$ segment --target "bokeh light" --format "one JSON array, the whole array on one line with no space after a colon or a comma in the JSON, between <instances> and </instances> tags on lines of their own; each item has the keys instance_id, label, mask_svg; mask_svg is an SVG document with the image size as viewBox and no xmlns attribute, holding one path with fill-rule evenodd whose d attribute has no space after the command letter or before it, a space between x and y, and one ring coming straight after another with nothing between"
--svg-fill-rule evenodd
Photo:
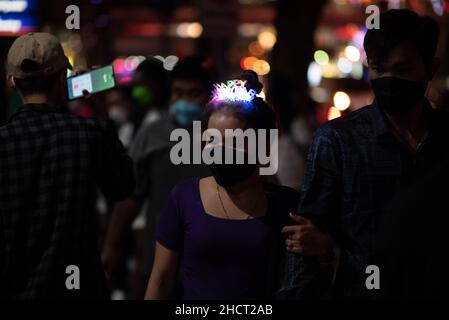
<instances>
[{"instance_id":1,"label":"bokeh light","mask_svg":"<svg viewBox=\"0 0 449 320\"><path fill-rule=\"evenodd\" d=\"M309 65L307 72L307 76L308 80L310 86L317 86L320 84L322 77L322 72L321 67L318 63L314 62L311 62Z\"/></svg>"},{"instance_id":2,"label":"bokeh light","mask_svg":"<svg viewBox=\"0 0 449 320\"><path fill-rule=\"evenodd\" d=\"M182 38L197 38L201 36L203 31L203 28L201 24L197 22L192 22L194 23L180 23L176 28L176 35Z\"/></svg>"},{"instance_id":3,"label":"bokeh light","mask_svg":"<svg viewBox=\"0 0 449 320\"><path fill-rule=\"evenodd\" d=\"M200 23L196 22L192 23L190 23L187 29L187 33L189 37L194 38L198 38L202 35L203 29L202 25Z\"/></svg>"},{"instance_id":4,"label":"bokeh light","mask_svg":"<svg viewBox=\"0 0 449 320\"><path fill-rule=\"evenodd\" d=\"M171 71L172 71L174 67L177 63L179 60L179 58L178 57L174 55L169 55L171 56L167 56L164 61L163 66L166 70Z\"/></svg>"},{"instance_id":5,"label":"bokeh light","mask_svg":"<svg viewBox=\"0 0 449 320\"><path fill-rule=\"evenodd\" d=\"M270 66L268 62L264 60L256 60L258 61L254 62L253 69L259 76L262 76L268 74L270 71Z\"/></svg>"},{"instance_id":6,"label":"bokeh light","mask_svg":"<svg viewBox=\"0 0 449 320\"><path fill-rule=\"evenodd\" d=\"M272 31L267 31L269 30L261 32L258 36L258 41L262 48L266 49L264 50L268 50L272 49L277 40L276 37L275 33Z\"/></svg>"},{"instance_id":7,"label":"bokeh light","mask_svg":"<svg viewBox=\"0 0 449 320\"><path fill-rule=\"evenodd\" d=\"M352 62L345 58L339 58L337 64L338 68L342 73L347 74L351 73L352 69Z\"/></svg>"},{"instance_id":8,"label":"bokeh light","mask_svg":"<svg viewBox=\"0 0 449 320\"><path fill-rule=\"evenodd\" d=\"M265 49L258 43L260 42L255 41L251 43L250 43L248 47L248 49L249 53L255 56L261 56L265 53Z\"/></svg>"},{"instance_id":9,"label":"bokeh light","mask_svg":"<svg viewBox=\"0 0 449 320\"><path fill-rule=\"evenodd\" d=\"M332 120L341 117L342 114L341 111L336 108L336 107L333 106L329 108L327 112L327 120Z\"/></svg>"},{"instance_id":10,"label":"bokeh light","mask_svg":"<svg viewBox=\"0 0 449 320\"><path fill-rule=\"evenodd\" d=\"M240 60L240 65L243 70L250 69L252 70L254 66L254 63L259 60L255 57L251 56L249 57L245 57Z\"/></svg>"},{"instance_id":11,"label":"bokeh light","mask_svg":"<svg viewBox=\"0 0 449 320\"><path fill-rule=\"evenodd\" d=\"M349 60L353 62L357 62L360 60L361 54L359 50L359 49L354 46L347 46L345 49L345 55Z\"/></svg>"},{"instance_id":12,"label":"bokeh light","mask_svg":"<svg viewBox=\"0 0 449 320\"><path fill-rule=\"evenodd\" d=\"M351 100L348 94L342 91L337 91L334 95L333 99L334 105L338 110L343 111L349 108L350 104L351 104Z\"/></svg>"},{"instance_id":13,"label":"bokeh light","mask_svg":"<svg viewBox=\"0 0 449 320\"><path fill-rule=\"evenodd\" d=\"M314 54L314 58L315 62L321 65L327 65L329 62L329 55L323 50L316 50Z\"/></svg>"}]
</instances>

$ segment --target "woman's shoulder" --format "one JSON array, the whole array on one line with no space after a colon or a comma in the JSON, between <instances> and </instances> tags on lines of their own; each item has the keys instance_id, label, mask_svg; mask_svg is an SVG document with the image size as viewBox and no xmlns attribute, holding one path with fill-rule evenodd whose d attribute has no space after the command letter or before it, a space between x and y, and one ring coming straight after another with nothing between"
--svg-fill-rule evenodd
<instances>
[{"instance_id":1,"label":"woman's shoulder","mask_svg":"<svg viewBox=\"0 0 449 320\"><path fill-rule=\"evenodd\" d=\"M185 200L192 199L192 195L197 194L198 190L199 177L191 177L182 180L177 183L172 189L170 193L170 198L173 200L181 201Z\"/></svg>"}]
</instances>

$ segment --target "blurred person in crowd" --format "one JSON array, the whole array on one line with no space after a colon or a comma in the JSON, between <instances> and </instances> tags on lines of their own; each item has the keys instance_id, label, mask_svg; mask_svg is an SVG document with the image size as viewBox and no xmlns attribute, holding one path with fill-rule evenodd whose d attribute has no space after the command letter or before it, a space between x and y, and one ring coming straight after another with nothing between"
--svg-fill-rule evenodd
<instances>
[{"instance_id":1,"label":"blurred person in crowd","mask_svg":"<svg viewBox=\"0 0 449 320\"><path fill-rule=\"evenodd\" d=\"M146 127L150 124L157 121L162 117L166 117L170 98L170 84L168 71L163 67L163 62L153 57L147 57L144 61L140 63L134 72L130 90L131 97L134 102L127 121L120 129L119 133L127 134L129 139L126 146L130 147L139 130L142 126ZM142 278L146 276L144 272L145 260L144 262L146 246L145 247L146 214L147 204L145 202L137 217L132 224L133 246L133 258L134 264L131 280L131 296L135 298L141 298L144 289L142 285Z\"/></svg>"},{"instance_id":2,"label":"blurred person in crowd","mask_svg":"<svg viewBox=\"0 0 449 320\"><path fill-rule=\"evenodd\" d=\"M143 208L145 203L146 228L144 264L144 276L140 298L144 296L145 288L153 262L154 244L153 240L155 229L171 189L180 181L186 178L196 176L207 176L208 168L201 164L188 164L174 165L170 159L170 149L177 143L170 140L171 132L178 128L185 128L191 131L193 122L201 119L205 106L209 100L215 72L198 57L186 57L177 64L171 73L171 86L170 113L155 122L142 125L131 146L130 153L135 163L137 181L137 185L132 196L128 199L118 204L114 209L109 227L103 252L103 262L108 273L114 273L120 261L124 236L135 218ZM194 137L194 139L201 139L201 137Z\"/></svg>"},{"instance_id":3,"label":"blurred person in crowd","mask_svg":"<svg viewBox=\"0 0 449 320\"><path fill-rule=\"evenodd\" d=\"M154 122L160 119L161 115L167 111L170 95L170 91L169 76L167 71L163 66L162 61L152 57L148 57L140 63L134 72L131 85L131 96L134 102L135 102L129 114L129 122L132 127L133 137L136 135L141 125Z\"/></svg>"},{"instance_id":4,"label":"blurred person in crowd","mask_svg":"<svg viewBox=\"0 0 449 320\"><path fill-rule=\"evenodd\" d=\"M149 124L158 120L167 112L170 95L170 88L168 72L163 66L161 61L152 57L148 57L137 66L134 72L130 86L119 87L109 92L107 96L107 101L109 117L113 120L117 128L119 138L125 147L129 148L138 131L141 126ZM128 259L134 262L131 274L131 295L136 296L132 292L137 291L135 283L139 283L141 280L142 260L144 247L143 242L145 231L145 209L144 207L132 225L132 242L131 239L131 230L129 230L129 237L125 237L130 245L125 245L127 252L123 257L121 272L117 274L118 278L112 277L111 284L118 284L122 283L126 280ZM117 291L114 285L113 296ZM133 255L129 256L132 251Z\"/></svg>"},{"instance_id":5,"label":"blurred person in crowd","mask_svg":"<svg viewBox=\"0 0 449 320\"><path fill-rule=\"evenodd\" d=\"M106 99L106 103L108 107L108 112L109 118L113 121L117 128L118 137L124 146L128 148L131 142L133 134L134 129L132 124L128 121L129 115L132 109L132 100L128 88L124 87L117 87L107 92Z\"/></svg>"},{"instance_id":6,"label":"blurred person in crowd","mask_svg":"<svg viewBox=\"0 0 449 320\"><path fill-rule=\"evenodd\" d=\"M401 192L394 198L381 222L381 231L376 242L376 259L375 264L379 266L380 276L381 298L394 299L447 299L449 295L448 287L449 283L449 258L446 253L448 244L444 241L449 223L449 198L445 187L449 179L449 158L445 160L423 179Z\"/></svg>"},{"instance_id":7,"label":"blurred person in crowd","mask_svg":"<svg viewBox=\"0 0 449 320\"><path fill-rule=\"evenodd\" d=\"M435 57L439 33L438 25L432 18L419 16L414 12L406 10L391 10L380 15L380 28L367 30L364 45L367 56L371 86L375 96L373 104L327 123L316 131L309 156L298 214L292 217L298 225L285 228L287 249L295 254L289 256L291 269L285 286L286 296L297 297L316 295L313 281L319 271L320 260L332 261L332 242L337 245L340 253L338 266L332 291L335 297L364 298L371 296L372 291L365 286L367 266L372 263L375 238L380 229L380 221L389 202L399 190L424 176L443 159L449 152L446 146L449 137L447 113L432 108L425 96L427 85L437 71L439 59ZM309 273L298 271L306 265L316 265L307 269Z\"/></svg>"},{"instance_id":8,"label":"blurred person in crowd","mask_svg":"<svg viewBox=\"0 0 449 320\"><path fill-rule=\"evenodd\" d=\"M280 283L281 259L285 250L281 233L282 226L289 222L288 213L296 208L299 198L298 192L293 189L264 182L260 179L257 162L252 165L249 161L248 140L243 150L234 144L229 145L226 139L231 139L225 129L259 129L268 130L277 128L277 121L275 111L259 97L255 97L250 103L229 99L220 100L212 99L207 108L205 123L208 129L216 129L221 133L222 141L209 141L206 146L223 156L229 151L235 160L239 152L245 156L244 164L213 163L209 165L212 175L204 178L196 177L180 182L171 192L157 230L155 259L145 298L150 299L165 299L172 298L180 264L182 260L184 299L259 299L272 297ZM245 89L260 92L262 87L253 71L246 71L241 79L247 80L243 85Z\"/></svg>"},{"instance_id":9,"label":"blurred person in crowd","mask_svg":"<svg viewBox=\"0 0 449 320\"><path fill-rule=\"evenodd\" d=\"M306 163L307 154L312 138L312 132L310 123L307 119L301 115L297 115L293 120L290 126L290 130L281 136L279 140L279 166L277 176L280 184L299 190L302 186Z\"/></svg>"},{"instance_id":10,"label":"blurred person in crowd","mask_svg":"<svg viewBox=\"0 0 449 320\"><path fill-rule=\"evenodd\" d=\"M0 223L0 297L18 299L108 299L109 295L98 249L98 240L96 232L95 201L97 186L110 199L121 200L129 196L134 187L133 167L131 159L107 123L99 119L78 117L69 113L66 105L67 89L67 69L71 67L57 38L47 33L28 33L15 40L8 53L7 64L8 79L21 95L24 105L10 117L6 125L0 128ZM76 285L78 276L82 277L77 290L69 290L68 284ZM97 115L104 119L104 111ZM73 280L67 279L70 275L75 276Z\"/></svg>"}]
</instances>

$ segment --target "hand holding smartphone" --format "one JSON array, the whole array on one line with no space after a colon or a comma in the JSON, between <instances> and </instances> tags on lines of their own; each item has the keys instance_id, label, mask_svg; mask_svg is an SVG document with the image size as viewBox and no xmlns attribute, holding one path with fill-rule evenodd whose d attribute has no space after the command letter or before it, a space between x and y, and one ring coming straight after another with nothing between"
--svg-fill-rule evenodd
<instances>
[{"instance_id":1,"label":"hand holding smartphone","mask_svg":"<svg viewBox=\"0 0 449 320\"><path fill-rule=\"evenodd\" d=\"M100 68L78 75L71 77L67 78L68 90L68 99L72 100L84 97L83 96L83 91L85 90L92 94L114 88L116 85L112 64L104 67Z\"/></svg>"}]
</instances>

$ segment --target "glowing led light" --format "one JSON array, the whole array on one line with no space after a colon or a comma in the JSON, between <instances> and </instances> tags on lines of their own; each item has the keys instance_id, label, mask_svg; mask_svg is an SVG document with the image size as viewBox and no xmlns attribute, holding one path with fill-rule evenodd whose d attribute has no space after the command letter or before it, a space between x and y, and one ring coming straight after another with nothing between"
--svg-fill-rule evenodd
<instances>
[{"instance_id":1,"label":"glowing led light","mask_svg":"<svg viewBox=\"0 0 449 320\"><path fill-rule=\"evenodd\" d=\"M388 3L388 7L389 11L391 9L400 9L401 3L401 1L399 0L390 0Z\"/></svg>"},{"instance_id":2,"label":"glowing led light","mask_svg":"<svg viewBox=\"0 0 449 320\"><path fill-rule=\"evenodd\" d=\"M179 23L176 27L176 25L172 27L176 28L174 30L176 35L182 38L198 38L202 35L203 31L203 27L200 23L196 22L188 23L190 22L185 22L183 23Z\"/></svg>"},{"instance_id":3,"label":"glowing led light","mask_svg":"<svg viewBox=\"0 0 449 320\"><path fill-rule=\"evenodd\" d=\"M343 111L347 109L350 105L351 104L351 100L348 94L344 92L340 91L336 92L333 98L334 104L337 109L341 111Z\"/></svg>"},{"instance_id":4,"label":"glowing led light","mask_svg":"<svg viewBox=\"0 0 449 320\"><path fill-rule=\"evenodd\" d=\"M318 63L314 62L311 62L309 65L307 72L307 76L308 80L310 86L317 86L320 84L322 77L322 72L321 67Z\"/></svg>"},{"instance_id":5,"label":"glowing led light","mask_svg":"<svg viewBox=\"0 0 449 320\"><path fill-rule=\"evenodd\" d=\"M314 54L314 58L315 62L316 62L321 65L327 65L329 62L329 55L323 50L316 50Z\"/></svg>"},{"instance_id":6,"label":"glowing led light","mask_svg":"<svg viewBox=\"0 0 449 320\"><path fill-rule=\"evenodd\" d=\"M183 38L188 37L188 33L189 23L180 23L176 28L176 33L178 36Z\"/></svg>"},{"instance_id":7,"label":"glowing led light","mask_svg":"<svg viewBox=\"0 0 449 320\"><path fill-rule=\"evenodd\" d=\"M12 12L17 13L23 12L27 9L28 5L28 1L22 0L23 1L17 0L19 1L0 1L0 12L4 13L8 13Z\"/></svg>"},{"instance_id":8,"label":"glowing led light","mask_svg":"<svg viewBox=\"0 0 449 320\"><path fill-rule=\"evenodd\" d=\"M164 59L163 66L166 70L171 71L172 71L174 67L177 63L179 60L179 58L177 56L171 55L169 56L168 56Z\"/></svg>"},{"instance_id":9,"label":"glowing led light","mask_svg":"<svg viewBox=\"0 0 449 320\"><path fill-rule=\"evenodd\" d=\"M243 23L239 25L238 30L239 34L244 37L252 37L257 36L259 32L261 27L259 24L251 23Z\"/></svg>"},{"instance_id":10,"label":"glowing led light","mask_svg":"<svg viewBox=\"0 0 449 320\"><path fill-rule=\"evenodd\" d=\"M271 31L262 31L258 36L258 41L262 48L268 50L272 48L276 42L276 35Z\"/></svg>"},{"instance_id":11,"label":"glowing led light","mask_svg":"<svg viewBox=\"0 0 449 320\"><path fill-rule=\"evenodd\" d=\"M166 61L165 60L165 58L164 57L159 55L155 55L154 58L160 60L162 62Z\"/></svg>"},{"instance_id":12,"label":"glowing led light","mask_svg":"<svg viewBox=\"0 0 449 320\"><path fill-rule=\"evenodd\" d=\"M355 62L359 61L361 56L359 49L354 46L347 46L345 49L345 55L350 61Z\"/></svg>"},{"instance_id":13,"label":"glowing led light","mask_svg":"<svg viewBox=\"0 0 449 320\"><path fill-rule=\"evenodd\" d=\"M443 16L444 14L444 1L440 0L431 0L432 6L435 13L436 14L439 16Z\"/></svg>"},{"instance_id":14,"label":"glowing led light","mask_svg":"<svg viewBox=\"0 0 449 320\"><path fill-rule=\"evenodd\" d=\"M68 54L66 55L68 59L71 66L74 66L74 57L72 55ZM73 72L73 70L71 70L67 69L67 75L68 77L72 76Z\"/></svg>"},{"instance_id":15,"label":"glowing led light","mask_svg":"<svg viewBox=\"0 0 449 320\"><path fill-rule=\"evenodd\" d=\"M365 35L367 30L365 29L367 28L362 27L362 29L361 27L357 33L356 32L352 39L352 43L360 50L363 50L363 44Z\"/></svg>"},{"instance_id":16,"label":"glowing led light","mask_svg":"<svg viewBox=\"0 0 449 320\"><path fill-rule=\"evenodd\" d=\"M253 55L257 56L261 56L265 53L265 49L258 43L260 42L255 41L251 43L250 43L248 47L248 51Z\"/></svg>"},{"instance_id":17,"label":"glowing led light","mask_svg":"<svg viewBox=\"0 0 449 320\"><path fill-rule=\"evenodd\" d=\"M245 57L240 60L240 65L243 70L250 69L252 70L254 67L255 62L259 60L255 57Z\"/></svg>"},{"instance_id":18,"label":"glowing led light","mask_svg":"<svg viewBox=\"0 0 449 320\"><path fill-rule=\"evenodd\" d=\"M122 78L118 81L119 83L120 84L124 84L128 83L133 79L129 76L127 76Z\"/></svg>"},{"instance_id":19,"label":"glowing led light","mask_svg":"<svg viewBox=\"0 0 449 320\"><path fill-rule=\"evenodd\" d=\"M20 30L22 26L22 22L20 20L16 19L3 19L5 20L0 19L0 32L9 32L16 33Z\"/></svg>"},{"instance_id":20,"label":"glowing led light","mask_svg":"<svg viewBox=\"0 0 449 320\"><path fill-rule=\"evenodd\" d=\"M126 58L124 62L124 67L126 71L132 71L136 69L138 65L141 61L139 57L134 56L130 56Z\"/></svg>"},{"instance_id":21,"label":"glowing led light","mask_svg":"<svg viewBox=\"0 0 449 320\"><path fill-rule=\"evenodd\" d=\"M338 68L341 72L346 74L351 73L352 69L352 64L348 59L344 58L339 58L338 62L337 63Z\"/></svg>"},{"instance_id":22,"label":"glowing led light","mask_svg":"<svg viewBox=\"0 0 449 320\"><path fill-rule=\"evenodd\" d=\"M268 74L270 71L270 66L268 62L264 60L256 60L258 61L254 62L253 69L259 76L262 76Z\"/></svg>"},{"instance_id":23,"label":"glowing led light","mask_svg":"<svg viewBox=\"0 0 449 320\"><path fill-rule=\"evenodd\" d=\"M261 91L258 95L257 93L257 97L258 97L264 100L265 102L266 98L266 93L263 91Z\"/></svg>"},{"instance_id":24,"label":"glowing led light","mask_svg":"<svg viewBox=\"0 0 449 320\"><path fill-rule=\"evenodd\" d=\"M327 118L329 121L335 119L339 117L341 117L342 114L341 111L336 108L336 107L333 106L329 108L327 112Z\"/></svg>"},{"instance_id":25,"label":"glowing led light","mask_svg":"<svg viewBox=\"0 0 449 320\"><path fill-rule=\"evenodd\" d=\"M322 77L325 78L335 78L339 72L337 65L333 63L328 63L330 64L322 65L321 67L322 73Z\"/></svg>"},{"instance_id":26,"label":"glowing led light","mask_svg":"<svg viewBox=\"0 0 449 320\"><path fill-rule=\"evenodd\" d=\"M125 67L125 59L121 58L118 58L114 60L112 64L113 64L113 66L114 72L119 73L124 73L126 72Z\"/></svg>"},{"instance_id":27,"label":"glowing led light","mask_svg":"<svg viewBox=\"0 0 449 320\"><path fill-rule=\"evenodd\" d=\"M351 76L356 79L361 80L363 77L363 71L364 73L363 67L363 63L359 62L358 63L354 63L352 67Z\"/></svg>"},{"instance_id":28,"label":"glowing led light","mask_svg":"<svg viewBox=\"0 0 449 320\"><path fill-rule=\"evenodd\" d=\"M67 55L70 65L73 66L74 64L74 57L71 55Z\"/></svg>"},{"instance_id":29,"label":"glowing led light","mask_svg":"<svg viewBox=\"0 0 449 320\"><path fill-rule=\"evenodd\" d=\"M223 83L214 84L214 89L212 93L212 100L216 102L226 101L231 102L236 102L251 103L256 96L256 92L252 89L248 90L245 86L246 81L238 80L231 80Z\"/></svg>"},{"instance_id":30,"label":"glowing led light","mask_svg":"<svg viewBox=\"0 0 449 320\"><path fill-rule=\"evenodd\" d=\"M197 22L195 22L189 24L186 31L187 31L187 35L192 38L199 38L201 35L203 31L203 28L201 24Z\"/></svg>"}]
</instances>

